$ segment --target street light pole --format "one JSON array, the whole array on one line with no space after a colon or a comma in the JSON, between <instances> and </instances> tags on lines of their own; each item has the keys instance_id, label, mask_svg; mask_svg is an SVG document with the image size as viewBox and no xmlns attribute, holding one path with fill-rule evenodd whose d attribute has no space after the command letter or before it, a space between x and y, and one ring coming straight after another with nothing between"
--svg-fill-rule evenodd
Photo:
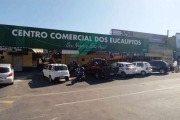
<instances>
[{"instance_id":1,"label":"street light pole","mask_svg":"<svg viewBox=\"0 0 180 120\"><path fill-rule=\"evenodd\" d=\"M169 30L167 30L167 34L166 45L167 50L168 48L168 40L169 34Z\"/></svg>"}]
</instances>

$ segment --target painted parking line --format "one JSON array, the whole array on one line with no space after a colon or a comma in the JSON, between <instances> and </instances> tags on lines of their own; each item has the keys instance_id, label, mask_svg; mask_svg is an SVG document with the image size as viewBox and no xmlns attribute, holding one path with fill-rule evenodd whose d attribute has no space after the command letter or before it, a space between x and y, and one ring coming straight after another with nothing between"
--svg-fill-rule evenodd
<instances>
[{"instance_id":1,"label":"painted parking line","mask_svg":"<svg viewBox=\"0 0 180 120\"><path fill-rule=\"evenodd\" d=\"M11 104L15 101L4 100L0 100L0 104Z\"/></svg>"},{"instance_id":2,"label":"painted parking line","mask_svg":"<svg viewBox=\"0 0 180 120\"><path fill-rule=\"evenodd\" d=\"M84 100L80 101L70 102L58 104L55 105L56 107L66 105L70 105L82 103L90 102L102 100L116 98L128 96L141 94L145 93L154 92L165 90L171 89L178 88L180 87L180 85L175 86L169 87L159 89L155 89L151 90L138 92L126 94L112 96L106 97L104 97L93 99Z\"/></svg>"}]
</instances>

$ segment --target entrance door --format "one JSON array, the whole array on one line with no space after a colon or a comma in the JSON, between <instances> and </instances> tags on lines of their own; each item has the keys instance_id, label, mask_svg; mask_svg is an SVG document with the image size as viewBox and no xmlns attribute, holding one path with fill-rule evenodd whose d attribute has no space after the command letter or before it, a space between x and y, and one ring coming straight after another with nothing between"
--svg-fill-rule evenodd
<instances>
[{"instance_id":1,"label":"entrance door","mask_svg":"<svg viewBox=\"0 0 180 120\"><path fill-rule=\"evenodd\" d=\"M22 57L23 56L13 56L13 61L12 65L14 69L14 71L22 71L23 62Z\"/></svg>"}]
</instances>

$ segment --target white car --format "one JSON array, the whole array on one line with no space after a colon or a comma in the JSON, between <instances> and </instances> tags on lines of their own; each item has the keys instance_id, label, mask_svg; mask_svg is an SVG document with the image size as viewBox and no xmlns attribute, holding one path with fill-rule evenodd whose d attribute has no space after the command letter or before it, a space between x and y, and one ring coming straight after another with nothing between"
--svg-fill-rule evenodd
<instances>
[{"instance_id":1,"label":"white car","mask_svg":"<svg viewBox=\"0 0 180 120\"><path fill-rule=\"evenodd\" d=\"M45 66L43 70L43 76L49 78L49 82L53 82L53 81L61 79L66 79L64 80L68 81L70 76L69 71L67 67L67 65L63 64L49 64Z\"/></svg>"},{"instance_id":2,"label":"white car","mask_svg":"<svg viewBox=\"0 0 180 120\"><path fill-rule=\"evenodd\" d=\"M0 64L0 84L13 84L14 82L14 71L11 67L11 64Z\"/></svg>"},{"instance_id":3,"label":"white car","mask_svg":"<svg viewBox=\"0 0 180 120\"><path fill-rule=\"evenodd\" d=\"M144 61L140 62L133 62L134 66L136 66L137 72L137 73L142 75L145 76L147 74L151 74L152 72L152 66L147 62L142 62Z\"/></svg>"},{"instance_id":4,"label":"white car","mask_svg":"<svg viewBox=\"0 0 180 120\"><path fill-rule=\"evenodd\" d=\"M126 62L118 62L111 64L115 67L119 67L119 69L118 74L122 76L120 77L126 77L128 75L133 75L137 74L136 68L132 63Z\"/></svg>"}]
</instances>

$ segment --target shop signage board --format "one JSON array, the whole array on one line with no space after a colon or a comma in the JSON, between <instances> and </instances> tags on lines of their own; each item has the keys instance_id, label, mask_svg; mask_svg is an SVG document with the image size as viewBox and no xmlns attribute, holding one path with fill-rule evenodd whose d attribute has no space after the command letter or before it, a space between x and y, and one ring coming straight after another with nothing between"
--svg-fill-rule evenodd
<instances>
[{"instance_id":1,"label":"shop signage board","mask_svg":"<svg viewBox=\"0 0 180 120\"><path fill-rule=\"evenodd\" d=\"M15 52L22 51L22 49L21 48L11 47L4 47L0 46L0 51L2 51Z\"/></svg>"},{"instance_id":2,"label":"shop signage board","mask_svg":"<svg viewBox=\"0 0 180 120\"><path fill-rule=\"evenodd\" d=\"M111 34L114 35L124 36L129 37L133 37L133 32L131 31L119 30L115 29L111 29Z\"/></svg>"},{"instance_id":3,"label":"shop signage board","mask_svg":"<svg viewBox=\"0 0 180 120\"><path fill-rule=\"evenodd\" d=\"M77 32L69 31L57 30L47 29L28 27L17 26L7 25L0 25L0 46L19 47L37 48L62 50L63 49L67 50L71 50L88 51L103 51L124 52L130 52L147 53L148 51L149 44L149 40L145 38L140 38L128 37L118 36L99 34L89 33Z\"/></svg>"}]
</instances>

